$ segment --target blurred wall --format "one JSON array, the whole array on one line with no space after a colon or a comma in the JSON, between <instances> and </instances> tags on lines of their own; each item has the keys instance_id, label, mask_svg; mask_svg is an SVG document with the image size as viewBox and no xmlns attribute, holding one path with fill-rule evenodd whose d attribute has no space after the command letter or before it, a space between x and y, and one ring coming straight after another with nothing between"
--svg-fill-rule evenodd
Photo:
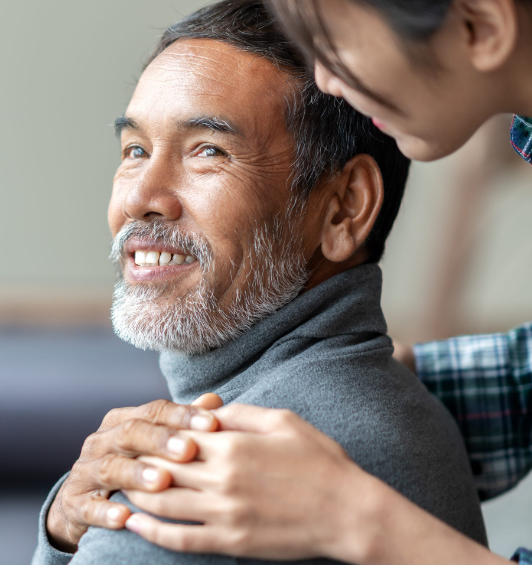
<instances>
[{"instance_id":1,"label":"blurred wall","mask_svg":"<svg viewBox=\"0 0 532 565\"><path fill-rule=\"evenodd\" d=\"M138 0L48 0L22 0L17 2L3 2L0 23L1 86L0 91L0 183L1 205L0 239L4 248L4 260L0 261L0 322L70 322L105 319L114 275L108 260L110 237L105 216L114 172L119 162L119 146L112 127L115 118L124 112L142 66L163 30L183 15L207 3L196 0L180 0L149 2Z\"/></svg>"},{"instance_id":2,"label":"blurred wall","mask_svg":"<svg viewBox=\"0 0 532 565\"><path fill-rule=\"evenodd\" d=\"M529 221L532 216L532 168L514 152L509 143L510 116L498 116L483 126L469 142L455 154L435 163L414 163L402 208L389 240L383 262L384 280L383 305L392 335L406 341L437 339L459 334L504 331L513 326L532 319L532 229Z\"/></svg>"}]
</instances>

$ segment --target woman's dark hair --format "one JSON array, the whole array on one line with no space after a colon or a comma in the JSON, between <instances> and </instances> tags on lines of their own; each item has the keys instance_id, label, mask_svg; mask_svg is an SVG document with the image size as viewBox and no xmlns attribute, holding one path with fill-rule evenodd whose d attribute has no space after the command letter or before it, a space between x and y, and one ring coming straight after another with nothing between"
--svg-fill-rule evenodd
<instances>
[{"instance_id":1,"label":"woman's dark hair","mask_svg":"<svg viewBox=\"0 0 532 565\"><path fill-rule=\"evenodd\" d=\"M365 153L371 155L380 167L384 183L384 201L379 215L367 242L370 263L379 261L384 250L385 242L397 215L403 195L410 163L399 151L394 140L378 130L370 120L349 106L345 101L323 93L316 86L313 74L302 55L284 35L277 26L275 18L259 0L226 0L200 10L167 28L146 66L177 39L209 39L224 42L242 50L267 59L286 74L292 87L284 94L286 101L286 124L295 141L292 190L305 199L321 180L341 172L349 160L357 154Z\"/></svg>"},{"instance_id":2,"label":"woman's dark hair","mask_svg":"<svg viewBox=\"0 0 532 565\"><path fill-rule=\"evenodd\" d=\"M431 52L428 40L442 25L454 0L343 0L346 2L371 8L378 12L401 39L400 46L409 58L425 67L426 71L432 72L440 67L439 63ZM327 28L323 16L325 9L325 3L318 0L264 0L265 4L271 9L281 23L284 31L298 46L312 65L316 59L334 74L350 84L350 73L338 56L333 39L333 31ZM518 3L532 5L532 0L517 0Z\"/></svg>"},{"instance_id":3,"label":"woman's dark hair","mask_svg":"<svg viewBox=\"0 0 532 565\"><path fill-rule=\"evenodd\" d=\"M426 40L435 33L442 24L448 12L453 0L345 0L354 4L365 5L378 11L392 28L401 38L409 40ZM289 30L291 36L307 36L315 30L316 25L324 27L320 15L320 3L316 0L306 0L302 2L298 0L267 0L284 25L285 29ZM305 39L305 47L310 47Z\"/></svg>"}]
</instances>

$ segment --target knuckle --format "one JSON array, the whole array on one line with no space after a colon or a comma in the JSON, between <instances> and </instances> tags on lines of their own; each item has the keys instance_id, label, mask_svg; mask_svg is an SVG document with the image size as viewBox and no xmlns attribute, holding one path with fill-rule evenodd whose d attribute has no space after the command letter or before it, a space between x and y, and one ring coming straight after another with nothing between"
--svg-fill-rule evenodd
<instances>
[{"instance_id":1,"label":"knuckle","mask_svg":"<svg viewBox=\"0 0 532 565\"><path fill-rule=\"evenodd\" d=\"M62 487L62 492L69 490L75 482L77 478L83 474L83 470L84 466L80 460L77 460L74 464L69 475L66 480Z\"/></svg>"},{"instance_id":2,"label":"knuckle","mask_svg":"<svg viewBox=\"0 0 532 565\"><path fill-rule=\"evenodd\" d=\"M239 500L231 500L228 504L226 509L227 513L227 517L232 528L239 528L249 523L249 518L251 513L249 508L246 504Z\"/></svg>"},{"instance_id":3,"label":"knuckle","mask_svg":"<svg viewBox=\"0 0 532 565\"><path fill-rule=\"evenodd\" d=\"M79 515L82 521L87 524L92 524L92 500L84 500L79 506Z\"/></svg>"},{"instance_id":4,"label":"knuckle","mask_svg":"<svg viewBox=\"0 0 532 565\"><path fill-rule=\"evenodd\" d=\"M185 405L177 404L172 406L170 421L172 427L180 429L188 429L191 417L198 412L198 408Z\"/></svg>"},{"instance_id":5,"label":"knuckle","mask_svg":"<svg viewBox=\"0 0 532 565\"><path fill-rule=\"evenodd\" d=\"M105 416L102 421L101 428L105 428L109 427L114 426L119 422L120 422L122 418L122 414L127 410L123 408L114 408L108 412Z\"/></svg>"},{"instance_id":6,"label":"knuckle","mask_svg":"<svg viewBox=\"0 0 532 565\"><path fill-rule=\"evenodd\" d=\"M164 501L164 497L158 495L151 498L150 511L153 514L160 516L164 515L167 511L166 505Z\"/></svg>"},{"instance_id":7,"label":"knuckle","mask_svg":"<svg viewBox=\"0 0 532 565\"><path fill-rule=\"evenodd\" d=\"M252 534L249 527L240 527L241 523L233 525L228 535L227 542L228 548L233 555L244 555L251 546L252 544Z\"/></svg>"},{"instance_id":8,"label":"knuckle","mask_svg":"<svg viewBox=\"0 0 532 565\"><path fill-rule=\"evenodd\" d=\"M195 528L192 529L180 530L178 534L174 536L173 543L173 549L185 553L218 553L218 544L216 543L216 539L203 538Z\"/></svg>"},{"instance_id":9,"label":"knuckle","mask_svg":"<svg viewBox=\"0 0 532 565\"><path fill-rule=\"evenodd\" d=\"M222 441L219 442L220 446L220 449L223 453L225 459L231 462L242 456L246 449L246 443L245 439L241 434L235 433L231 433L231 435L224 435Z\"/></svg>"},{"instance_id":10,"label":"knuckle","mask_svg":"<svg viewBox=\"0 0 532 565\"><path fill-rule=\"evenodd\" d=\"M131 451L135 443L135 437L140 431L144 424L143 420L131 419L122 423L118 429L117 427L116 444L119 449L126 451Z\"/></svg>"},{"instance_id":11,"label":"knuckle","mask_svg":"<svg viewBox=\"0 0 532 565\"><path fill-rule=\"evenodd\" d=\"M156 422L160 420L163 413L167 408L168 406L172 404L169 400L159 399L146 404L139 407L139 414L142 418L152 422Z\"/></svg>"},{"instance_id":12,"label":"knuckle","mask_svg":"<svg viewBox=\"0 0 532 565\"><path fill-rule=\"evenodd\" d=\"M220 472L220 479L219 490L222 494L229 495L235 494L237 492L240 481L240 474L238 468L232 465L231 466L227 466L224 470Z\"/></svg>"},{"instance_id":13,"label":"knuckle","mask_svg":"<svg viewBox=\"0 0 532 565\"><path fill-rule=\"evenodd\" d=\"M98 472L100 480L103 484L107 484L111 482L113 475L114 471L114 467L116 456L112 454L108 454L101 459L99 465Z\"/></svg>"},{"instance_id":14,"label":"knuckle","mask_svg":"<svg viewBox=\"0 0 532 565\"><path fill-rule=\"evenodd\" d=\"M84 442L82 447L81 454L81 458L91 459L99 446L101 441L101 435L99 432L95 432L87 437Z\"/></svg>"},{"instance_id":15,"label":"knuckle","mask_svg":"<svg viewBox=\"0 0 532 565\"><path fill-rule=\"evenodd\" d=\"M292 426L295 422L295 414L289 410L285 409L281 409L274 413L274 421L278 426L283 427Z\"/></svg>"}]
</instances>

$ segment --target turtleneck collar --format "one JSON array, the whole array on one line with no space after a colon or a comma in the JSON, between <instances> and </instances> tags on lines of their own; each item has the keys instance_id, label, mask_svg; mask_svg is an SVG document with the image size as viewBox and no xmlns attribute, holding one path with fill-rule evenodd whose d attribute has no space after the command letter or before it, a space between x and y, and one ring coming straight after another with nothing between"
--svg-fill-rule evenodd
<instances>
[{"instance_id":1,"label":"turtleneck collar","mask_svg":"<svg viewBox=\"0 0 532 565\"><path fill-rule=\"evenodd\" d=\"M258 323L234 340L221 347L201 355L188 355L170 350L162 352L160 358L160 367L167 381L173 400L179 403L189 403L205 392L215 392L237 375L252 369L253 364L272 346L294 339L327 339L338 335L371 333L376 334L386 334L386 325L380 306L382 279L380 267L375 264L367 264L344 272L303 293L287 305Z\"/></svg>"}]
</instances>

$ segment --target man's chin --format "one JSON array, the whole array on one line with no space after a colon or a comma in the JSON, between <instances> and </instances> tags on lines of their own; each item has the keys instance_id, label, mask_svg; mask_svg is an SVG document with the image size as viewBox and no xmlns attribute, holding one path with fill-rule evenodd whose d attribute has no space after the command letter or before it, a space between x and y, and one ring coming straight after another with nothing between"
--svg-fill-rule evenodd
<instances>
[{"instance_id":1,"label":"man's chin","mask_svg":"<svg viewBox=\"0 0 532 565\"><path fill-rule=\"evenodd\" d=\"M193 354L204 351L206 346L202 342L200 329L204 324L205 313L210 309L208 294L202 289L197 288L193 291L186 292L167 283L137 283L133 285L124 280L116 284L111 312L111 317L115 333L122 339L140 349L160 351L167 349L174 349Z\"/></svg>"}]
</instances>

